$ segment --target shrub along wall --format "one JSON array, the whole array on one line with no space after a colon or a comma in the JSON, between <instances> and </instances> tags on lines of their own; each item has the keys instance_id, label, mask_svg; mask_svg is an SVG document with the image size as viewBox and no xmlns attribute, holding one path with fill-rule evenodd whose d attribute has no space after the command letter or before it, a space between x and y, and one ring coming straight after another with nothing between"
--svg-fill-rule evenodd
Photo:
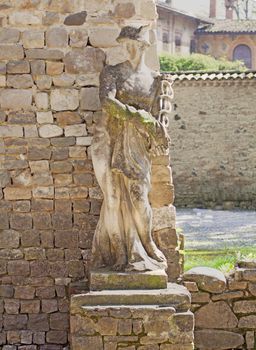
<instances>
[{"instance_id":1,"label":"shrub along wall","mask_svg":"<svg viewBox=\"0 0 256 350\"><path fill-rule=\"evenodd\" d=\"M256 104L255 93L256 81L254 73L226 74L217 72L212 74L208 73L191 74L187 73L177 76L174 85L174 109L170 127L170 133L172 140L172 160L173 174L176 196L175 202L176 206L187 207L231 208L235 207L246 208L256 208L256 157L256 129L255 116Z\"/></svg>"},{"instance_id":2,"label":"shrub along wall","mask_svg":"<svg viewBox=\"0 0 256 350\"><path fill-rule=\"evenodd\" d=\"M194 268L184 274L184 284L190 290L192 297L192 310L195 316L195 348L198 350L226 350L239 349L254 350L256 347L256 262L245 262L240 262L233 273L226 278L220 271L209 268Z\"/></svg>"}]
</instances>

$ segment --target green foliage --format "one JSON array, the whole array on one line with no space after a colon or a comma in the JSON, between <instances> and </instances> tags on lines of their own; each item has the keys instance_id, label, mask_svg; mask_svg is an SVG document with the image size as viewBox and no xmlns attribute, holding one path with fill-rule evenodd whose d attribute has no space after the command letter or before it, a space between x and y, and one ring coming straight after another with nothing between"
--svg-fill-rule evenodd
<instances>
[{"instance_id":1,"label":"green foliage","mask_svg":"<svg viewBox=\"0 0 256 350\"><path fill-rule=\"evenodd\" d=\"M232 249L221 250L211 251L185 251L185 269L186 271L194 267L202 266L215 268L220 270L224 273L227 273L234 269L235 265L238 260L249 260L256 259L256 248L236 248Z\"/></svg>"},{"instance_id":2,"label":"green foliage","mask_svg":"<svg viewBox=\"0 0 256 350\"><path fill-rule=\"evenodd\" d=\"M232 62L225 59L224 58L216 59L212 56L199 54L195 54L184 56L180 55L176 55L160 54L160 63L161 71L171 72L186 71L219 71L226 70L245 71L246 69L244 63L240 61L236 61Z\"/></svg>"}]
</instances>

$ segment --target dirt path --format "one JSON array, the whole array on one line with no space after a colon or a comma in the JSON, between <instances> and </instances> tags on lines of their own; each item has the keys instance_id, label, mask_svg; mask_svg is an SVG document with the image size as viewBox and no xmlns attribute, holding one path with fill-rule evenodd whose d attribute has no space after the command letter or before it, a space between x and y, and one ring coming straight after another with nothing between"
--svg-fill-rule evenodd
<instances>
[{"instance_id":1,"label":"dirt path","mask_svg":"<svg viewBox=\"0 0 256 350\"><path fill-rule=\"evenodd\" d=\"M198 250L211 249L220 249L251 246L256 248L256 211L221 211L202 209L177 209L177 227L182 229L185 235L186 240L185 249L194 249Z\"/></svg>"}]
</instances>

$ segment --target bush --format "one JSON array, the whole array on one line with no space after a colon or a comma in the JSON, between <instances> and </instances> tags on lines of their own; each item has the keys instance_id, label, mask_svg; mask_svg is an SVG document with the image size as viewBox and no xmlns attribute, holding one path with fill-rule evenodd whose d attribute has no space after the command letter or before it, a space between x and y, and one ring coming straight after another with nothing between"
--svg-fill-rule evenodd
<instances>
[{"instance_id":1,"label":"bush","mask_svg":"<svg viewBox=\"0 0 256 350\"><path fill-rule=\"evenodd\" d=\"M199 54L193 54L188 56L176 55L160 54L160 63L161 71L173 72L184 71L217 71L228 70L245 71L246 69L244 63L240 61L236 61L232 62L227 60L223 58L217 59L211 56Z\"/></svg>"}]
</instances>

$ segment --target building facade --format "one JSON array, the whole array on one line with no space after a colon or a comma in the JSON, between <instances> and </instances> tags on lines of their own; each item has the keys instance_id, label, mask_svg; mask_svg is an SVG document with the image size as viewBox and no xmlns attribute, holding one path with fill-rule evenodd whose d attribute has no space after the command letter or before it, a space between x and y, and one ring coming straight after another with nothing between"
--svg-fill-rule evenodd
<instances>
[{"instance_id":1,"label":"building facade","mask_svg":"<svg viewBox=\"0 0 256 350\"><path fill-rule=\"evenodd\" d=\"M162 1L158 1L157 5L159 18L158 21L157 33L158 35L158 52L162 53L179 54L188 54L192 53L196 51L196 40L195 33L199 25L203 20L191 14L172 8L169 3Z\"/></svg>"}]
</instances>

